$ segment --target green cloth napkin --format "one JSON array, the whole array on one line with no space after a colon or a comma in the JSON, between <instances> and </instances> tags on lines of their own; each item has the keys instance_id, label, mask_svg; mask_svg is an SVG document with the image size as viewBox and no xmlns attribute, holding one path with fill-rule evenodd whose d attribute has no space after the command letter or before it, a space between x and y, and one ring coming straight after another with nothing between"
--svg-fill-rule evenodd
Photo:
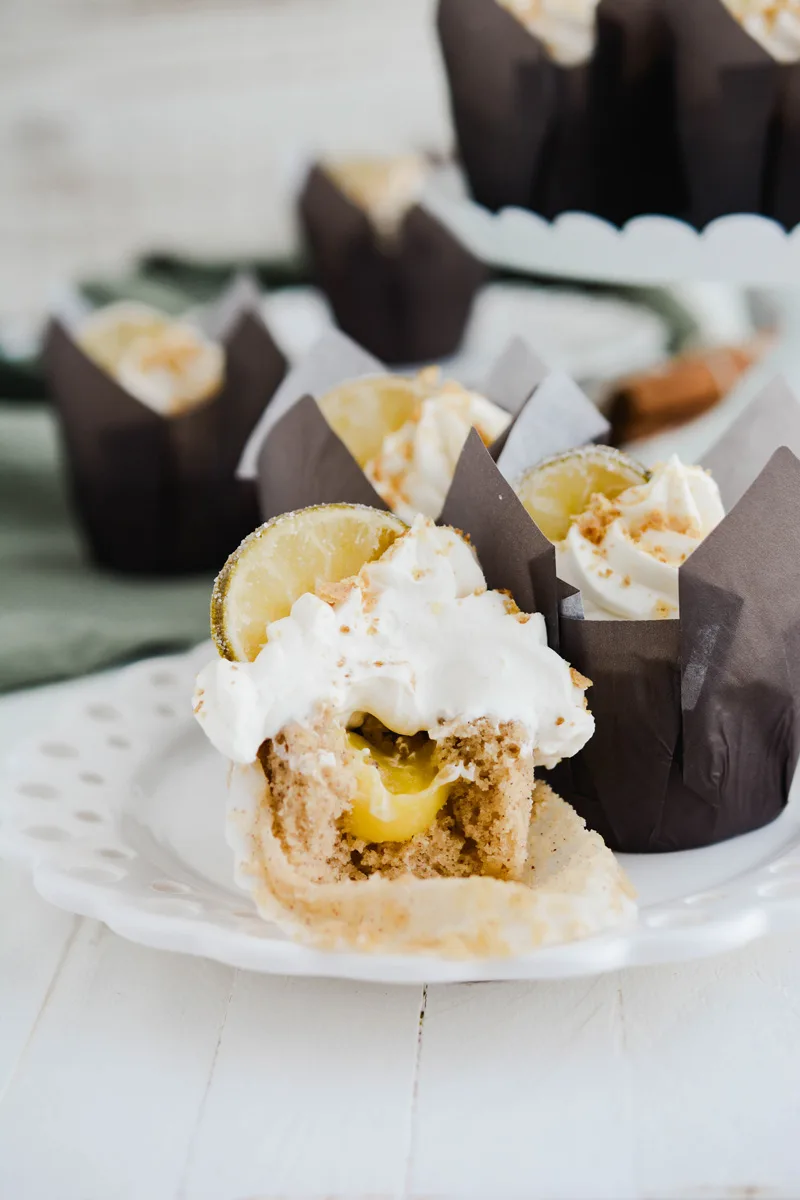
<instances>
[{"instance_id":1,"label":"green cloth napkin","mask_svg":"<svg viewBox=\"0 0 800 1200\"><path fill-rule=\"evenodd\" d=\"M54 420L46 406L29 402L23 406L0 402L0 684L0 691L80 674L145 654L187 646L208 636L211 577L152 580L116 575L92 566L82 547L76 525L71 516Z\"/></svg>"}]
</instances>

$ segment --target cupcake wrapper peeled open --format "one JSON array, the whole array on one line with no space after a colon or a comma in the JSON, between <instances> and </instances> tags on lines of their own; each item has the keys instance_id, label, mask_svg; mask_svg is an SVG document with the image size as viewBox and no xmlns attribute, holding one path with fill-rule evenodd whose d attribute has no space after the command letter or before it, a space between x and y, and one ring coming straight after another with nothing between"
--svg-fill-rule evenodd
<instances>
[{"instance_id":1,"label":"cupcake wrapper peeled open","mask_svg":"<svg viewBox=\"0 0 800 1200\"><path fill-rule=\"evenodd\" d=\"M582 819L541 781L537 786L523 881L512 883L481 876L455 879L373 878L366 882L311 883L292 866L272 829L267 781L259 764L231 770L227 836L235 852L237 883L251 893L260 913L302 940L326 949L353 949L400 953L436 953L456 958L516 955L623 924L636 913L629 882L600 838L587 830ZM474 429L462 450L440 522L453 525L470 537L490 589L508 590L522 610L556 613L560 588L555 579L555 549L534 524ZM308 394L291 406L266 435L256 460L271 511L331 502L365 503L386 508L353 458L326 423L313 397ZM521 375L541 378L543 367L519 344L493 373L495 396L525 398L530 390ZM574 385L563 389L565 413L602 432L606 425ZM523 415L536 427L536 406L527 399L502 450L513 449ZM320 353L317 366L330 368L337 354ZM353 363L340 344L338 358L341 368ZM548 633L557 641L557 624Z\"/></svg>"},{"instance_id":2,"label":"cupcake wrapper peeled open","mask_svg":"<svg viewBox=\"0 0 800 1200\"><path fill-rule=\"evenodd\" d=\"M438 26L449 81L454 120L463 161L477 200L493 210L516 204L550 217L574 209L592 212L617 224L646 212L675 216L701 228L717 216L740 212L763 213L791 228L800 220L800 189L795 168L800 137L800 65L779 63L746 32L719 0L599 0L595 47L590 62L573 67L558 66L537 38L493 0L440 0Z\"/></svg>"},{"instance_id":3,"label":"cupcake wrapper peeled open","mask_svg":"<svg viewBox=\"0 0 800 1200\"><path fill-rule=\"evenodd\" d=\"M346 196L320 167L312 167L299 200L299 212L319 283L328 298L341 329L389 363L409 363L444 357L454 352L460 342L476 292L486 275L486 268L436 219L417 204L407 213L395 239L388 247L377 233L366 214Z\"/></svg>"},{"instance_id":4,"label":"cupcake wrapper peeled open","mask_svg":"<svg viewBox=\"0 0 800 1200\"><path fill-rule=\"evenodd\" d=\"M258 507L253 483L234 476L243 446L285 373L286 362L257 313L250 290L238 283L220 301L212 323L225 348L225 382L217 395L191 411L172 417L161 417L132 396L81 350L66 322L53 318L45 338L44 359L63 434L73 499L94 560L103 566L130 573L177 574L217 569L237 542L257 523Z\"/></svg>"},{"instance_id":5,"label":"cupcake wrapper peeled open","mask_svg":"<svg viewBox=\"0 0 800 1200\"><path fill-rule=\"evenodd\" d=\"M251 894L261 916L279 924L298 939L327 950L378 951L397 954L440 954L451 958L506 957L597 933L634 919L636 909L630 884L600 837L587 831L581 818L544 784L538 784L528 842L528 860L522 881L516 884L482 876L454 879L383 878L376 876L366 882L310 883L291 866L268 818L267 783L259 766L239 766L232 769L229 789L227 839L235 854L236 883Z\"/></svg>"}]
</instances>

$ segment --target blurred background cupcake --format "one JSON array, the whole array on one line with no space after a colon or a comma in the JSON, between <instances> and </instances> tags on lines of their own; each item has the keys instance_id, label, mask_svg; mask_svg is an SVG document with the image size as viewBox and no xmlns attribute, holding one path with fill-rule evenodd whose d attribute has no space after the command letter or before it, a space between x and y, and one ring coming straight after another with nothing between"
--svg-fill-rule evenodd
<instances>
[{"instance_id":1,"label":"blurred background cupcake","mask_svg":"<svg viewBox=\"0 0 800 1200\"><path fill-rule=\"evenodd\" d=\"M370 352L390 363L408 363L449 356L459 347L476 292L488 272L463 245L419 204L434 164L423 155L409 153L396 156L324 160L311 169L299 198L299 213L315 277L330 303L340 328Z\"/></svg>"},{"instance_id":2,"label":"blurred background cupcake","mask_svg":"<svg viewBox=\"0 0 800 1200\"><path fill-rule=\"evenodd\" d=\"M791 229L800 219L800 197L795 170L800 94L800 8L792 0L526 0L440 0L438 23L460 153L476 200L492 209L520 205L550 218L569 210L592 212L618 224L645 213L675 216L700 228L716 217L732 213L757 213L773 217Z\"/></svg>"},{"instance_id":3,"label":"blurred background cupcake","mask_svg":"<svg viewBox=\"0 0 800 1200\"><path fill-rule=\"evenodd\" d=\"M235 287L216 312L207 313L208 331L187 318L177 320L146 304L124 301L105 306L70 323L56 317L51 322L45 339L44 360L62 431L73 500L92 555L98 564L127 572L174 575L214 569L258 521L253 486L234 477L242 446L280 383L286 364L246 290L237 296Z\"/></svg>"}]
</instances>

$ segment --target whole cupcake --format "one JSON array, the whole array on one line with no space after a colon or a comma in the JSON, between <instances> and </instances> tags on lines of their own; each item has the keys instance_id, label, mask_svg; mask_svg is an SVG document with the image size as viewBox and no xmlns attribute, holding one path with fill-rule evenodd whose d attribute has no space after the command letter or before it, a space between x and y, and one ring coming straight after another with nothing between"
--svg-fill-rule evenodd
<instances>
[{"instance_id":1,"label":"whole cupcake","mask_svg":"<svg viewBox=\"0 0 800 1200\"><path fill-rule=\"evenodd\" d=\"M334 330L293 366L247 443L239 467L240 477L257 481L262 517L269 518L296 508L323 503L350 502L391 509L406 520L421 512L436 519L447 508L469 439L474 432L509 479L538 458L591 439L604 440L610 426L574 382L560 372L549 372L522 339L514 339L499 357L480 388L468 388L434 368L427 368L413 375L388 373L386 366Z\"/></svg>"},{"instance_id":2,"label":"whole cupcake","mask_svg":"<svg viewBox=\"0 0 800 1200\"><path fill-rule=\"evenodd\" d=\"M558 649L583 673L590 675L598 736L567 766L558 768L553 783L613 848L633 852L678 850L711 844L758 828L779 816L786 805L800 747L800 688L793 664L800 617L797 531L800 509L800 430L800 405L781 383L767 390L708 455L703 469L672 458L649 472L617 451L601 447L579 449L532 468L516 485L529 513L554 544L553 570L559 577Z\"/></svg>"},{"instance_id":3,"label":"whole cupcake","mask_svg":"<svg viewBox=\"0 0 800 1200\"><path fill-rule=\"evenodd\" d=\"M235 471L243 446L284 375L286 363L260 317L253 289L244 282L232 286L205 327L187 319L177 320L142 304L118 303L91 313L76 322L52 319L44 348L45 364L62 431L74 505L92 557L99 565L126 572L161 575L214 570L257 518L257 498L252 482L236 479Z\"/></svg>"},{"instance_id":4,"label":"whole cupcake","mask_svg":"<svg viewBox=\"0 0 800 1200\"><path fill-rule=\"evenodd\" d=\"M317 280L328 298L341 329L371 353L390 363L415 363L453 354L461 340L477 289L485 276L485 269L448 230L422 208L419 202L433 166L423 155L407 154L394 157L325 160L312 168L299 198L299 214Z\"/></svg>"}]
</instances>

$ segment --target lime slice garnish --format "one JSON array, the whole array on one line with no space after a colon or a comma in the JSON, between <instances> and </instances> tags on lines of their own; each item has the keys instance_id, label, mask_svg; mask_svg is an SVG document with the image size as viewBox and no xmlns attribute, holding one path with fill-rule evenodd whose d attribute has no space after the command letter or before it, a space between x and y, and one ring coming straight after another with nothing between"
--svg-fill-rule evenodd
<instances>
[{"instance_id":1,"label":"lime slice garnish","mask_svg":"<svg viewBox=\"0 0 800 1200\"><path fill-rule=\"evenodd\" d=\"M561 541L567 535L572 521L586 510L593 495L601 494L611 501L628 488L646 483L650 475L645 468L619 450L603 446L592 445L567 452L544 461L529 469L516 483L515 490L526 509L543 533L553 542Z\"/></svg>"},{"instance_id":2,"label":"lime slice garnish","mask_svg":"<svg viewBox=\"0 0 800 1200\"><path fill-rule=\"evenodd\" d=\"M417 380L400 376L385 375L369 377L342 384L320 398L318 402L325 418L362 467L381 452L386 437L417 417L425 391Z\"/></svg>"},{"instance_id":3,"label":"lime slice garnish","mask_svg":"<svg viewBox=\"0 0 800 1200\"><path fill-rule=\"evenodd\" d=\"M321 585L337 583L356 574L365 563L379 558L407 526L393 514L359 505L339 504L316 506L277 516L250 534L226 562L215 583L211 604L211 634L222 657L237 661L253 661L266 640L267 625L289 614L293 603L304 593L316 591Z\"/></svg>"}]
</instances>

